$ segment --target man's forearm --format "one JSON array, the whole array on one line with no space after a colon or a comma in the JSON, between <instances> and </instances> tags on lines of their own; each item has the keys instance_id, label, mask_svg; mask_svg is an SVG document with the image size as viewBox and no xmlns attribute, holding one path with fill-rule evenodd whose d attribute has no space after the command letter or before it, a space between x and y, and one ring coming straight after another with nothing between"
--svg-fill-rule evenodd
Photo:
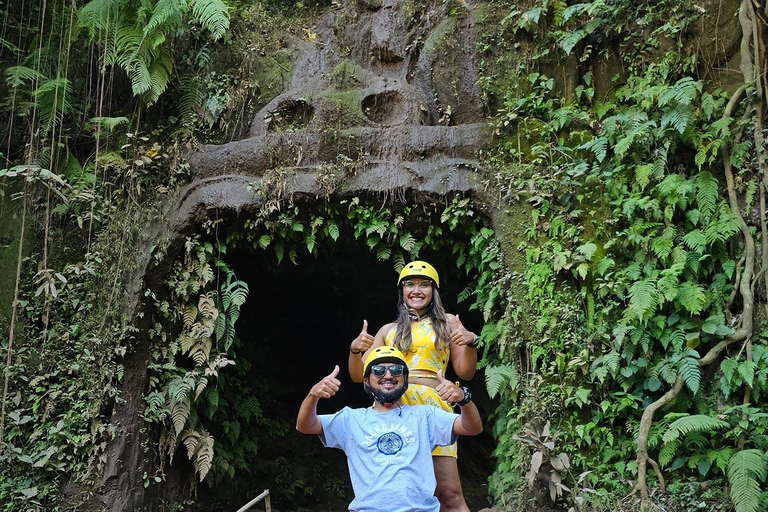
<instances>
[{"instance_id":1,"label":"man's forearm","mask_svg":"<svg viewBox=\"0 0 768 512\"><path fill-rule=\"evenodd\" d=\"M454 433L460 435L477 435L483 431L482 420L478 410L474 403L470 402L465 405L460 407L460 416L454 424Z\"/></svg>"},{"instance_id":2,"label":"man's forearm","mask_svg":"<svg viewBox=\"0 0 768 512\"><path fill-rule=\"evenodd\" d=\"M306 434L322 434L323 430L322 425L317 414L316 409L319 398L310 394L304 400L301 405L297 418L296 429L300 432Z\"/></svg>"}]
</instances>

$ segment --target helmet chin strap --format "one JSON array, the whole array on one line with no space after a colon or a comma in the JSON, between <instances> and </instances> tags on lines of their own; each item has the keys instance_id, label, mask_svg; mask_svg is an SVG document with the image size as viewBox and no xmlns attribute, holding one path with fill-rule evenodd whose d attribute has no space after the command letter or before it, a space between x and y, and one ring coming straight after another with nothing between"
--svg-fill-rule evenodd
<instances>
[{"instance_id":1,"label":"helmet chin strap","mask_svg":"<svg viewBox=\"0 0 768 512\"><path fill-rule=\"evenodd\" d=\"M433 307L433 302L430 302L425 311L423 315L419 315L413 308L406 306L407 308L409 318L413 320L420 320L428 316L431 311Z\"/></svg>"}]
</instances>

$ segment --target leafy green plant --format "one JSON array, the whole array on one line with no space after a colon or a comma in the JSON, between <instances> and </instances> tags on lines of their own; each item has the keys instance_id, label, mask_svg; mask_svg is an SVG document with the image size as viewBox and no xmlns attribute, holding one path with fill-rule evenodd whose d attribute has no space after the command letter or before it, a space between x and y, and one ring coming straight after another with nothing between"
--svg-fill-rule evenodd
<instances>
[{"instance_id":1,"label":"leafy green plant","mask_svg":"<svg viewBox=\"0 0 768 512\"><path fill-rule=\"evenodd\" d=\"M138 4L131 0L90 0L79 12L79 24L88 31L92 39L103 40L105 45L103 66L120 66L129 76L134 94L143 96L146 101L155 102L167 87L174 71L173 38L176 32L186 29L188 19L196 22L210 33L213 41L223 37L229 28L228 8L222 0L160 0L146 4Z\"/></svg>"},{"instance_id":2,"label":"leafy green plant","mask_svg":"<svg viewBox=\"0 0 768 512\"><path fill-rule=\"evenodd\" d=\"M564 452L554 453L559 436L558 432L551 433L548 421L541 430L526 428L524 436L513 436L513 439L529 446L534 450L531 458L530 467L526 476L529 488L533 488L536 481L547 482L549 497L552 502L556 502L567 492L574 505L568 510L575 510L584 504L584 494L596 491L584 486L585 479L590 472L582 473L577 479L573 479L573 488L566 486L564 482L566 477L571 476L569 472L571 465L568 455Z\"/></svg>"},{"instance_id":3,"label":"leafy green plant","mask_svg":"<svg viewBox=\"0 0 768 512\"><path fill-rule=\"evenodd\" d=\"M761 490L761 482L765 481L768 476L768 462L766 458L766 454L757 450L744 450L736 453L732 456L728 464L728 478L730 485L730 494L738 512L756 512L760 509L762 499L766 493Z\"/></svg>"}]
</instances>

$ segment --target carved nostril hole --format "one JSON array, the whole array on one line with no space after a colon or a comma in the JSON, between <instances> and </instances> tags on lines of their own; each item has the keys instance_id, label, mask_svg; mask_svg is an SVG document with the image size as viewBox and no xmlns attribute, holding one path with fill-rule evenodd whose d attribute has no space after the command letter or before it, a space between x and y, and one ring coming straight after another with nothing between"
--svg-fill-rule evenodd
<instances>
[{"instance_id":1,"label":"carved nostril hole","mask_svg":"<svg viewBox=\"0 0 768 512\"><path fill-rule=\"evenodd\" d=\"M377 94L372 94L364 98L362 102L362 110L365 116L371 121L376 123L389 125L398 123L403 121L405 116L403 105L403 97L398 91L388 91Z\"/></svg>"},{"instance_id":2,"label":"carved nostril hole","mask_svg":"<svg viewBox=\"0 0 768 512\"><path fill-rule=\"evenodd\" d=\"M314 107L308 102L301 99L283 101L264 118L267 125L267 131L290 131L302 129L310 123L314 116Z\"/></svg>"},{"instance_id":3,"label":"carved nostril hole","mask_svg":"<svg viewBox=\"0 0 768 512\"><path fill-rule=\"evenodd\" d=\"M398 64L404 60L403 56L399 55L392 50L389 46L389 44L381 44L375 45L372 49L372 56L377 60L385 64Z\"/></svg>"}]
</instances>

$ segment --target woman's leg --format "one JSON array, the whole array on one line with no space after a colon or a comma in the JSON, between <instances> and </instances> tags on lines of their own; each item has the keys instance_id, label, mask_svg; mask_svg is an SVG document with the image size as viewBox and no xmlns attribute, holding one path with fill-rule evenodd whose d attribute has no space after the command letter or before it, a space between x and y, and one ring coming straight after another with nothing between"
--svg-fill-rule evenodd
<instances>
[{"instance_id":1,"label":"woman's leg","mask_svg":"<svg viewBox=\"0 0 768 512\"><path fill-rule=\"evenodd\" d=\"M445 456L433 456L433 461L437 484L435 494L438 498L441 504L441 512L470 512L464 499L458 471L457 460L455 457Z\"/></svg>"}]
</instances>

